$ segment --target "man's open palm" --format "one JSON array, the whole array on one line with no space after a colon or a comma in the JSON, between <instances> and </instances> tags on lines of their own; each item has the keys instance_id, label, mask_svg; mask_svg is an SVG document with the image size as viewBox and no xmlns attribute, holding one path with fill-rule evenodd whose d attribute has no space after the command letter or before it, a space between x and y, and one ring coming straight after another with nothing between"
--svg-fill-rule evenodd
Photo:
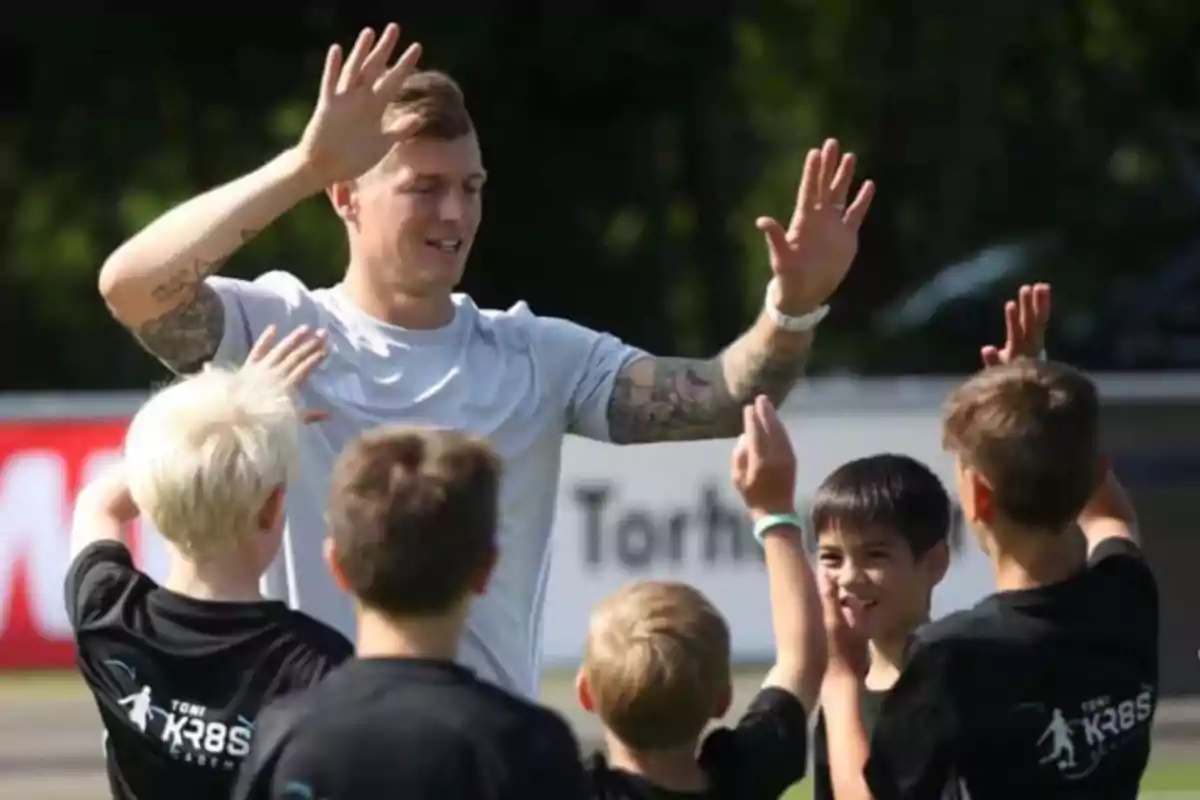
<instances>
[{"instance_id":1,"label":"man's open palm","mask_svg":"<svg viewBox=\"0 0 1200 800\"><path fill-rule=\"evenodd\" d=\"M416 42L409 46L395 63L388 66L399 39L399 25L388 24L377 41L374 30L367 28L362 31L348 57L343 57L342 47L335 44L328 51L316 106L302 137L299 147L309 165L328 185L357 178L381 160L395 144L404 138L412 119L399 119L385 126L384 113L389 103L395 99L404 81L413 71L421 54L421 47Z\"/></svg>"},{"instance_id":2,"label":"man's open palm","mask_svg":"<svg viewBox=\"0 0 1200 800\"><path fill-rule=\"evenodd\" d=\"M852 202L847 207L855 170L855 156L850 153L841 156L838 141L829 138L820 150L809 150L793 214L787 227L769 217L760 217L755 223L765 236L772 270L779 282L779 297L774 298L786 313L804 313L824 304L844 279L857 252L859 230L868 212L875 190L872 181L864 182Z\"/></svg>"}]
</instances>

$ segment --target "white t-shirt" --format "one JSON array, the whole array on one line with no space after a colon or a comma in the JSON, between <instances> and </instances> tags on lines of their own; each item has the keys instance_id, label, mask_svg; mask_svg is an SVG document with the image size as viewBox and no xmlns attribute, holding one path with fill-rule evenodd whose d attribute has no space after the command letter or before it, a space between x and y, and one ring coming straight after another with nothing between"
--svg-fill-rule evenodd
<instances>
[{"instance_id":1,"label":"white t-shirt","mask_svg":"<svg viewBox=\"0 0 1200 800\"><path fill-rule=\"evenodd\" d=\"M302 324L328 330L330 355L298 392L303 408L328 410L330 419L303 429L301 471L287 492L287 529L282 550L264 579L264 590L353 637L354 621L351 599L336 588L323 564L324 510L332 464L346 443L365 430L384 424L430 425L470 431L488 438L504 461L497 568L487 594L474 603L458 659L482 677L525 697L537 695L540 664L541 621L550 564L550 546L563 436L570 432L597 440L608 440L607 407L615 377L624 364L645 354L615 338L561 319L535 316L523 302L506 311L479 310L467 295L454 295L455 317L449 325L435 330L408 330L375 319L354 307L338 288L310 290L291 274L273 271L252 282L216 277L207 279L223 300L226 326L215 364L242 364L256 338L274 323L282 335Z\"/></svg>"}]
</instances>

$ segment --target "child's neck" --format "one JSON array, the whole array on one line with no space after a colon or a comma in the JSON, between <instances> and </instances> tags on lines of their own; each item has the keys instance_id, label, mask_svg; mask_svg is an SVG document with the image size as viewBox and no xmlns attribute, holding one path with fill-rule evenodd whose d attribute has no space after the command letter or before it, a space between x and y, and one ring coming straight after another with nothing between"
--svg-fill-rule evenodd
<instances>
[{"instance_id":1,"label":"child's neck","mask_svg":"<svg viewBox=\"0 0 1200 800\"><path fill-rule=\"evenodd\" d=\"M994 573L996 590L1000 592L1037 588L1067 580L1082 569L1086 562L1086 548L1070 530L1057 534L1009 535L1002 551L993 544L994 552L990 554Z\"/></svg>"},{"instance_id":2,"label":"child's neck","mask_svg":"<svg viewBox=\"0 0 1200 800\"><path fill-rule=\"evenodd\" d=\"M883 639L873 639L869 641L869 667L865 682L866 688L873 691L885 691L890 689L898 679L903 666L906 638L890 637Z\"/></svg>"},{"instance_id":3,"label":"child's neck","mask_svg":"<svg viewBox=\"0 0 1200 800\"><path fill-rule=\"evenodd\" d=\"M259 602L264 599L259 588L260 576L257 571L247 570L245 562L239 559L231 559L227 561L198 563L187 561L173 554L167 580L163 584L164 588L175 593L198 600L220 602Z\"/></svg>"},{"instance_id":4,"label":"child's neck","mask_svg":"<svg viewBox=\"0 0 1200 800\"><path fill-rule=\"evenodd\" d=\"M695 741L684 746L648 752L637 751L627 747L611 734L605 733L607 760L610 766L638 776L660 788L674 792L702 792L710 788L707 777L697 762Z\"/></svg>"},{"instance_id":5,"label":"child's neck","mask_svg":"<svg viewBox=\"0 0 1200 800\"><path fill-rule=\"evenodd\" d=\"M451 661L455 659L466 615L455 612L447 615L419 618L393 618L371 610L360 609L358 623L356 653L359 658L410 658L431 659Z\"/></svg>"}]
</instances>

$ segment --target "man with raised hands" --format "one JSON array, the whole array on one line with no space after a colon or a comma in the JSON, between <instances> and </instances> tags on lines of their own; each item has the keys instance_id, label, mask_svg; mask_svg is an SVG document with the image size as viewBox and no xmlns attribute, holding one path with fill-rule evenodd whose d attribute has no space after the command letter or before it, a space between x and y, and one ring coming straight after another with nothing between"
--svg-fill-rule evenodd
<instances>
[{"instance_id":1,"label":"man with raised hands","mask_svg":"<svg viewBox=\"0 0 1200 800\"><path fill-rule=\"evenodd\" d=\"M761 393L779 404L801 376L814 332L856 254L858 233L875 191L867 181L850 200L855 160L832 140L809 152L791 222L758 218L773 275L757 322L715 358L660 358L566 320L536 316L522 302L505 311L479 310L467 295L455 293L480 223L486 174L474 125L458 85L442 72L416 71L421 46L412 44L392 63L401 32L393 23L380 34L364 29L347 56L336 44L328 52L315 109L300 141L254 171L167 211L111 254L100 273L100 290L112 312L147 349L175 371L188 372L207 362L238 363L262 328L306 324L329 331L329 356L301 390L305 405L329 410L329 420L302 433L302 473L288 498L286 546L267 580L267 590L350 634L354 610L321 566L322 510L333 460L349 440L382 423L429 425L472 432L488 439L505 464L499 540L500 559L489 593L473 606L459 654L460 661L501 686L531 696L538 688L541 619L550 564L550 540L564 434L623 444L732 437L740 433L742 408ZM312 290L286 271L271 272L250 283L214 275L247 241L302 200L323 190L345 226L350 257L340 284Z\"/></svg>"}]
</instances>

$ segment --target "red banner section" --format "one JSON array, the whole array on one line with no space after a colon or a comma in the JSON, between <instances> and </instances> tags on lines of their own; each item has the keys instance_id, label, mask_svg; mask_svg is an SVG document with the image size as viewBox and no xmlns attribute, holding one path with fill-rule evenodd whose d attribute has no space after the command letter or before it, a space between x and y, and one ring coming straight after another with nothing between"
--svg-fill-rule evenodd
<instances>
[{"instance_id":1,"label":"red banner section","mask_svg":"<svg viewBox=\"0 0 1200 800\"><path fill-rule=\"evenodd\" d=\"M0 422L0 668L56 668L73 666L74 650L64 602L63 581L70 557L68 540L73 499L81 486L119 456L127 420L56 421L43 423ZM138 531L131 531L130 544L136 559L140 560Z\"/></svg>"}]
</instances>

